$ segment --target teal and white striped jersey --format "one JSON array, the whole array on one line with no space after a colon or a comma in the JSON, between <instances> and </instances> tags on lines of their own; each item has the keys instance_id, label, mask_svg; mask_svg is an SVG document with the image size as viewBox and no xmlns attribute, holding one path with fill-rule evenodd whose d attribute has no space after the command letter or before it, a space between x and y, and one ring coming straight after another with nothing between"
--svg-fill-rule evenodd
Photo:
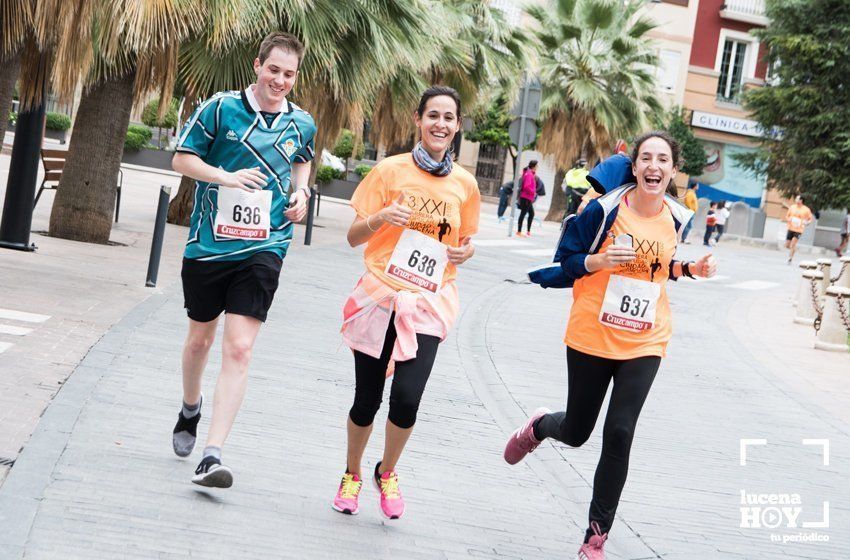
<instances>
[{"instance_id":1,"label":"teal and white striped jersey","mask_svg":"<svg viewBox=\"0 0 850 560\"><path fill-rule=\"evenodd\" d=\"M316 125L311 115L294 104L284 100L280 112L272 119L264 117L250 87L243 91L219 92L201 104L183 128L176 147L177 151L195 154L208 164L230 172L257 167L269 178L264 190L272 191L269 238L261 240L233 239L217 236L213 227L218 207L218 193L219 185L196 180L189 236L184 254L186 258L208 261L224 261L243 260L260 251L270 251L284 257L292 236L293 224L283 215L289 204L292 164L310 162L314 157L314 140Z\"/></svg>"}]
</instances>

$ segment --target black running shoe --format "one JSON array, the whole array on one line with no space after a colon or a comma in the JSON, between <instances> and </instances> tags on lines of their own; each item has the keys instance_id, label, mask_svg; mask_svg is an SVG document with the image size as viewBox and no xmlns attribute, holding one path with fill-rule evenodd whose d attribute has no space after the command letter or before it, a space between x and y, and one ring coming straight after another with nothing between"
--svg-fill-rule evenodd
<instances>
[{"instance_id":1,"label":"black running shoe","mask_svg":"<svg viewBox=\"0 0 850 560\"><path fill-rule=\"evenodd\" d=\"M193 483L206 487L227 488L231 487L233 483L233 476L231 470L227 467L222 465L219 459L211 456L205 456L199 464L192 479Z\"/></svg>"},{"instance_id":2,"label":"black running shoe","mask_svg":"<svg viewBox=\"0 0 850 560\"><path fill-rule=\"evenodd\" d=\"M173 430L173 435L172 440L174 453L180 457L186 457L191 454L195 446L198 424L201 418L201 414L200 409L196 415L190 418L184 417L182 407L179 413L177 422ZM203 405L203 396L201 396L199 406Z\"/></svg>"}]
</instances>

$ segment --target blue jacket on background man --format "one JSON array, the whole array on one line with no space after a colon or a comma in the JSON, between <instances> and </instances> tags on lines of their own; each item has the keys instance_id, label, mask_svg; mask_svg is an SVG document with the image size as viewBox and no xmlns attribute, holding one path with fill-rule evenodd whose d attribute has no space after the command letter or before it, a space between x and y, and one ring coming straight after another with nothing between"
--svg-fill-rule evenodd
<instances>
[{"instance_id":1,"label":"blue jacket on background man","mask_svg":"<svg viewBox=\"0 0 850 560\"><path fill-rule=\"evenodd\" d=\"M618 154L599 163L588 175L588 180L596 191L607 194L591 201L579 216L571 215L565 218L557 247L552 262L534 268L528 271L528 279L544 288L571 288L574 281L589 273L583 264L587 256L598 252L614 222L623 196L636 187L630 158L622 154ZM679 240L687 223L693 218L693 212L672 197L665 195L665 199L671 211Z\"/></svg>"}]
</instances>

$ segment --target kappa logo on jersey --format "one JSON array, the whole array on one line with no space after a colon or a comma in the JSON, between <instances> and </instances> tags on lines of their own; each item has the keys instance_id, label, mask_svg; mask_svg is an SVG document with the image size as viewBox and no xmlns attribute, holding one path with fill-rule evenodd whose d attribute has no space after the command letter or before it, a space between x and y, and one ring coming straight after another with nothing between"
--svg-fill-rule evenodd
<instances>
[{"instance_id":1,"label":"kappa logo on jersey","mask_svg":"<svg viewBox=\"0 0 850 560\"><path fill-rule=\"evenodd\" d=\"M233 130L229 130L226 136L227 139L233 141L238 141L238 136Z\"/></svg>"},{"instance_id":2,"label":"kappa logo on jersey","mask_svg":"<svg viewBox=\"0 0 850 560\"><path fill-rule=\"evenodd\" d=\"M283 143L282 148L288 157L291 157L297 149L293 140L292 139L288 139Z\"/></svg>"}]
</instances>

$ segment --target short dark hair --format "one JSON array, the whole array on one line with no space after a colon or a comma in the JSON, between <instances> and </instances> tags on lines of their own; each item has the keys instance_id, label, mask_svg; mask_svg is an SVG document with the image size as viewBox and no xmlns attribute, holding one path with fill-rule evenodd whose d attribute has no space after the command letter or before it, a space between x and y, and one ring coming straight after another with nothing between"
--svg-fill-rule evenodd
<instances>
[{"instance_id":1,"label":"short dark hair","mask_svg":"<svg viewBox=\"0 0 850 560\"><path fill-rule=\"evenodd\" d=\"M456 105L457 119L461 118L461 100L458 92L451 87L439 85L429 86L422 94L416 112L420 119L423 115L427 102L432 98L438 96L449 96L455 101Z\"/></svg>"},{"instance_id":2,"label":"short dark hair","mask_svg":"<svg viewBox=\"0 0 850 560\"><path fill-rule=\"evenodd\" d=\"M274 48L279 48L285 52L297 55L299 68L303 59L305 48L299 39L290 33L277 31L269 34L265 37L260 46L258 57L260 64L263 64Z\"/></svg>"},{"instance_id":3,"label":"short dark hair","mask_svg":"<svg viewBox=\"0 0 850 560\"><path fill-rule=\"evenodd\" d=\"M678 143L675 139L669 132L662 130L652 130L641 135L635 139L632 154L632 161L636 163L642 144L646 141L652 138L658 138L666 142L670 147L674 167L681 168L681 149Z\"/></svg>"},{"instance_id":4,"label":"short dark hair","mask_svg":"<svg viewBox=\"0 0 850 560\"><path fill-rule=\"evenodd\" d=\"M538 164L538 161L536 160L530 160L528 164L528 168L536 168Z\"/></svg>"},{"instance_id":5,"label":"short dark hair","mask_svg":"<svg viewBox=\"0 0 850 560\"><path fill-rule=\"evenodd\" d=\"M802 194L798 194L800 195L796 195L800 198L801 202L801 203L805 203L805 198Z\"/></svg>"}]
</instances>

